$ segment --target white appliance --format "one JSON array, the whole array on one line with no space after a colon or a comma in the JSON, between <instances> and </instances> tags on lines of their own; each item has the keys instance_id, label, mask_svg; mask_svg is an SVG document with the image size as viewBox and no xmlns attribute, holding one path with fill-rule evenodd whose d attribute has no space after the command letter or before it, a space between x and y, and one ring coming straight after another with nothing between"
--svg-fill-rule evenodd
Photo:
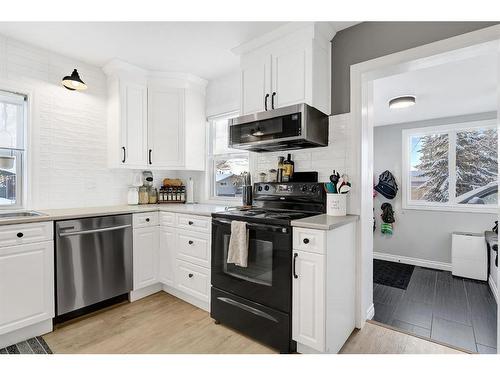
<instances>
[{"instance_id":1,"label":"white appliance","mask_svg":"<svg viewBox=\"0 0 500 375\"><path fill-rule=\"evenodd\" d=\"M484 281L487 281L488 276L487 253L487 249L484 234L460 232L454 232L452 235L452 275Z\"/></svg>"}]
</instances>

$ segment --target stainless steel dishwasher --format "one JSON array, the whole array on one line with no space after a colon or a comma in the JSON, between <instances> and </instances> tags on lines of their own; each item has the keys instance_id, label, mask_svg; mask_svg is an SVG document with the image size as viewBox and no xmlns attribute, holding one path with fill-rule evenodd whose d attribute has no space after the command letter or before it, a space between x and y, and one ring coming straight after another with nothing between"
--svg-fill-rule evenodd
<instances>
[{"instance_id":1,"label":"stainless steel dishwasher","mask_svg":"<svg viewBox=\"0 0 500 375\"><path fill-rule=\"evenodd\" d=\"M62 315L79 315L86 312L86 308L93 306L98 308L99 303L125 294L132 290L132 215L116 215L72 220L56 221L55 227L56 239L56 315L59 319Z\"/></svg>"}]
</instances>

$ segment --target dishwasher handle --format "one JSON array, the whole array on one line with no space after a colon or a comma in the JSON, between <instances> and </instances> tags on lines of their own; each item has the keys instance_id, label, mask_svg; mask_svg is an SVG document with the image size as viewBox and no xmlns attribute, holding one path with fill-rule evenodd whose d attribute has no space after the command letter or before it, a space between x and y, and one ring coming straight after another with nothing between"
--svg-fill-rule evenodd
<instances>
[{"instance_id":1,"label":"dishwasher handle","mask_svg":"<svg viewBox=\"0 0 500 375\"><path fill-rule=\"evenodd\" d=\"M125 225L116 226L112 227L102 228L87 230L68 232L59 233L59 237L65 237L79 235L97 233L112 231L128 228L132 226L131 224L127 224Z\"/></svg>"}]
</instances>

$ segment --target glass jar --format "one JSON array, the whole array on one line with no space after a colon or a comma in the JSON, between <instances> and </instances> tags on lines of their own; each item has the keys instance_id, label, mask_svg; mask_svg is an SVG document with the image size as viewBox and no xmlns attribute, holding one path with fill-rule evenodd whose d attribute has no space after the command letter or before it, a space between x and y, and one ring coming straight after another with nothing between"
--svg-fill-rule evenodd
<instances>
[{"instance_id":1,"label":"glass jar","mask_svg":"<svg viewBox=\"0 0 500 375\"><path fill-rule=\"evenodd\" d=\"M149 204L156 204L158 199L157 190L156 188L152 187L151 186L148 192L149 200Z\"/></svg>"},{"instance_id":2,"label":"glass jar","mask_svg":"<svg viewBox=\"0 0 500 375\"><path fill-rule=\"evenodd\" d=\"M148 204L149 202L149 198L148 189L146 186L143 186L139 187L139 204Z\"/></svg>"}]
</instances>

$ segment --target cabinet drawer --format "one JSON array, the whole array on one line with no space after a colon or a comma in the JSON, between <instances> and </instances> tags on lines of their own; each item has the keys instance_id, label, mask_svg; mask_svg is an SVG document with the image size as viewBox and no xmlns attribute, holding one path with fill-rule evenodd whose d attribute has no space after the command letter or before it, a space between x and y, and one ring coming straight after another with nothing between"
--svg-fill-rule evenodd
<instances>
[{"instance_id":1,"label":"cabinet drawer","mask_svg":"<svg viewBox=\"0 0 500 375\"><path fill-rule=\"evenodd\" d=\"M197 216L178 214L177 217L177 227L181 229L187 229L200 232L210 233L210 229L211 221L210 217Z\"/></svg>"},{"instance_id":2,"label":"cabinet drawer","mask_svg":"<svg viewBox=\"0 0 500 375\"><path fill-rule=\"evenodd\" d=\"M299 250L308 251L310 252L324 254L326 251L326 231L300 228L293 227L293 248Z\"/></svg>"},{"instance_id":3,"label":"cabinet drawer","mask_svg":"<svg viewBox=\"0 0 500 375\"><path fill-rule=\"evenodd\" d=\"M145 212L147 213L142 213L134 214L133 217L133 227L136 228L155 226L159 225L159 219L158 212Z\"/></svg>"},{"instance_id":4,"label":"cabinet drawer","mask_svg":"<svg viewBox=\"0 0 500 375\"><path fill-rule=\"evenodd\" d=\"M180 260L176 260L176 268L175 272L176 282L176 288L185 293L204 301L208 302L209 298L210 282L210 273L209 269L202 267Z\"/></svg>"},{"instance_id":5,"label":"cabinet drawer","mask_svg":"<svg viewBox=\"0 0 500 375\"><path fill-rule=\"evenodd\" d=\"M24 244L47 241L53 240L53 221L47 222L9 225L0 226L0 247Z\"/></svg>"},{"instance_id":6,"label":"cabinet drawer","mask_svg":"<svg viewBox=\"0 0 500 375\"><path fill-rule=\"evenodd\" d=\"M210 251L211 253L209 235L190 231L178 230L177 234L176 243L177 252L176 257L183 260L205 267L210 267Z\"/></svg>"},{"instance_id":7,"label":"cabinet drawer","mask_svg":"<svg viewBox=\"0 0 500 375\"><path fill-rule=\"evenodd\" d=\"M161 212L159 213L160 217L160 225L163 226L175 226L175 213L167 212Z\"/></svg>"}]
</instances>

